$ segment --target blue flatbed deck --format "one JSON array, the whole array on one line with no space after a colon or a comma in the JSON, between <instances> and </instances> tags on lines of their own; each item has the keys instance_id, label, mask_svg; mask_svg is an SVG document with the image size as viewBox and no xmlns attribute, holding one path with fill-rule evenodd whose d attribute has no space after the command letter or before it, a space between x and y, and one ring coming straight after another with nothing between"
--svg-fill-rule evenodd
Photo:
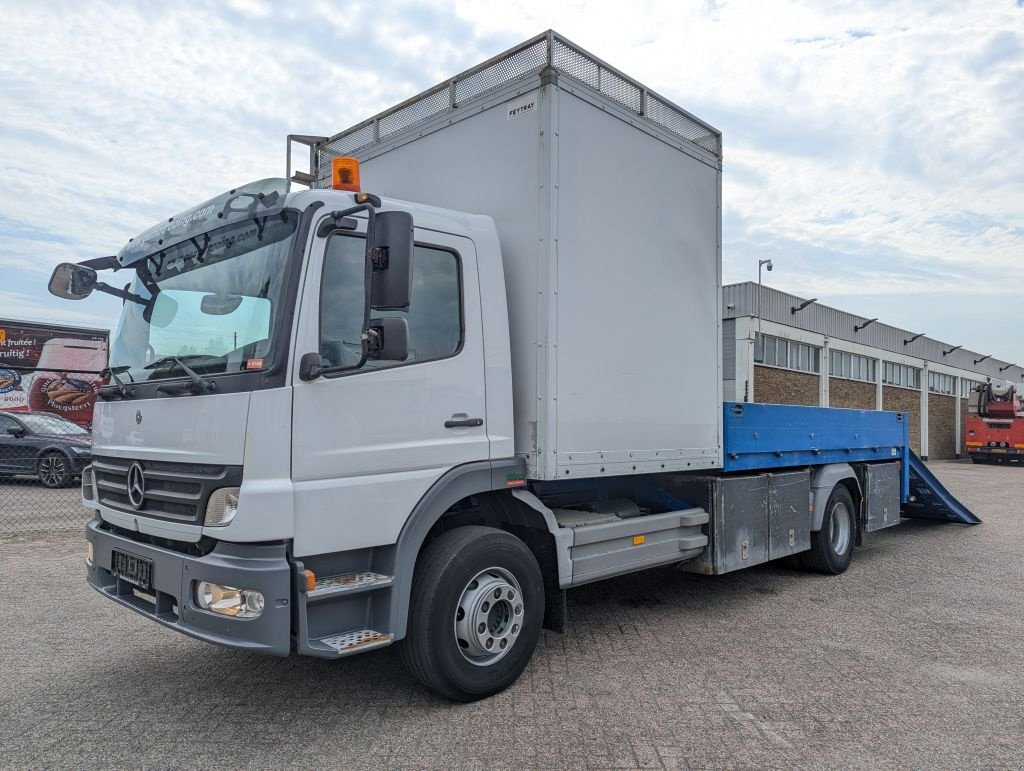
<instances>
[{"instance_id":1,"label":"blue flatbed deck","mask_svg":"<svg viewBox=\"0 0 1024 771\"><path fill-rule=\"evenodd\" d=\"M981 521L947 491L909 447L908 413L752 403L725 402L723 409L723 471L727 473L843 463L899 460L901 464L901 498L904 516L937 519L975 524Z\"/></svg>"}]
</instances>

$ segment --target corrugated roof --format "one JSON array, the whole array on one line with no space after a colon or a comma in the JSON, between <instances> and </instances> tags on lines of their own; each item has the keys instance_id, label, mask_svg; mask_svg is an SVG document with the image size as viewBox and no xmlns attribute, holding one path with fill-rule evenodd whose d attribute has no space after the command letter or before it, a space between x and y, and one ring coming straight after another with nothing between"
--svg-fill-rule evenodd
<instances>
[{"instance_id":1,"label":"corrugated roof","mask_svg":"<svg viewBox=\"0 0 1024 771\"><path fill-rule=\"evenodd\" d=\"M795 313L790 310L809 299L786 293L767 286L761 286L760 317L765 320L888 351L914 357L998 379L1024 380L1024 366L990 357L980 361L986 354L962 347L950 352L957 345L921 335L911 342L904 342L917 336L918 332L902 329L877 320L856 332L855 327L864 324L868 318L854 314L816 302ZM726 319L744 316L758 316L758 284L754 281L723 286L723 314Z\"/></svg>"}]
</instances>

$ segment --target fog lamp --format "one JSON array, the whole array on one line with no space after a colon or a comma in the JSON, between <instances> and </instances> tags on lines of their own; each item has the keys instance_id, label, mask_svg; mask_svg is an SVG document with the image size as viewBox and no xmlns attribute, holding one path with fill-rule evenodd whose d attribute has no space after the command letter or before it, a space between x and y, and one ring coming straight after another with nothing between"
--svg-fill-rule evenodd
<instances>
[{"instance_id":1,"label":"fog lamp","mask_svg":"<svg viewBox=\"0 0 1024 771\"><path fill-rule=\"evenodd\" d=\"M208 504L205 517L205 527L219 527L228 525L233 519L237 511L240 492L240 488L234 487L216 489L211 495Z\"/></svg>"},{"instance_id":2,"label":"fog lamp","mask_svg":"<svg viewBox=\"0 0 1024 771\"><path fill-rule=\"evenodd\" d=\"M94 561L94 546L92 542L87 540L86 547L86 564L89 568L93 565Z\"/></svg>"},{"instance_id":3,"label":"fog lamp","mask_svg":"<svg viewBox=\"0 0 1024 771\"><path fill-rule=\"evenodd\" d=\"M199 607L217 614L240 618L255 618L260 616L264 608L264 596L256 590L240 589L204 581L196 582L195 597L196 603Z\"/></svg>"}]
</instances>

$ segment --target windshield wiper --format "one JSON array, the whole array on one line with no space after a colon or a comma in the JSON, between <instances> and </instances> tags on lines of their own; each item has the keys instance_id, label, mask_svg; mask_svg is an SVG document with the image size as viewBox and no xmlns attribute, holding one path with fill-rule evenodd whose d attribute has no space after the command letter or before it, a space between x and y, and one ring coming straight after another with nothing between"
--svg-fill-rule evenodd
<instances>
[{"instance_id":1,"label":"windshield wiper","mask_svg":"<svg viewBox=\"0 0 1024 771\"><path fill-rule=\"evenodd\" d=\"M145 366L144 369L153 369L169 363L176 363L190 379L192 393L211 393L216 390L216 382L203 378L186 364L181 357L171 355L161 358ZM167 384L156 387L158 392L171 392L181 390L177 385ZM193 354L185 358L218 358L208 356L204 354Z\"/></svg>"},{"instance_id":2,"label":"windshield wiper","mask_svg":"<svg viewBox=\"0 0 1024 771\"><path fill-rule=\"evenodd\" d=\"M115 368L109 367L101 371L101 375L109 376L115 383L116 392L119 393L122 399L134 398L135 392L134 387L128 385L118 377L118 373L125 373L131 368L129 364ZM129 372L129 378L134 381Z\"/></svg>"}]
</instances>

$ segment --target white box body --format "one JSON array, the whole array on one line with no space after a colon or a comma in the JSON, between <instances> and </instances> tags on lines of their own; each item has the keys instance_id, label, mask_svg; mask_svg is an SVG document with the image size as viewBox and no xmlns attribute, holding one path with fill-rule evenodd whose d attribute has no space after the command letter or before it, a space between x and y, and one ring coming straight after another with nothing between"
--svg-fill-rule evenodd
<instances>
[{"instance_id":1,"label":"white box body","mask_svg":"<svg viewBox=\"0 0 1024 771\"><path fill-rule=\"evenodd\" d=\"M516 453L526 458L530 478L548 480L721 467L722 460L720 162L716 156L639 116L604 94L550 69L496 89L385 139L349 152L361 161L362 189L378 194L493 217L500 238L510 326ZM483 312L504 298L483 297Z\"/></svg>"}]
</instances>

